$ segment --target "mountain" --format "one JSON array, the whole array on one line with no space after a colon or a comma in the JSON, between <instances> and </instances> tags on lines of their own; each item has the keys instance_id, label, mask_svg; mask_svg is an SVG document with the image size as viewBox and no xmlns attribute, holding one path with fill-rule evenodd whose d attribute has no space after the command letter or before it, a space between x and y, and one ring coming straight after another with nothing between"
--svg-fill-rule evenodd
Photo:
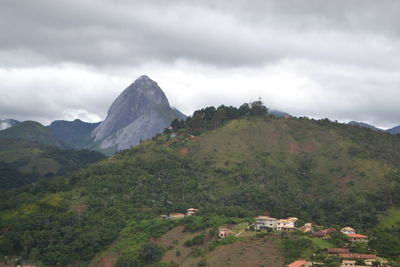
<instances>
[{"instance_id":1,"label":"mountain","mask_svg":"<svg viewBox=\"0 0 400 267\"><path fill-rule=\"evenodd\" d=\"M250 221L253 216L265 214L278 218L297 217L305 221L328 227L352 226L362 233L369 231L372 242L371 248L385 254L392 246L380 246L381 242L397 242L394 219L384 234L373 230L389 209L396 209L400 204L400 140L399 136L324 120L313 120L305 118L288 118L246 114L256 114L245 110L242 114L232 109L228 112L215 112L207 118L203 113L211 109L206 109L194 115L190 123L176 131L162 134L70 175L43 182L36 185L4 193L4 201L0 202L0 227L2 231L0 249L1 255L22 255L26 258L39 260L48 266L88 266L92 259L119 262L117 266L147 266L135 264L147 248L155 252L154 244L163 243L161 237L180 223L187 233L208 233L222 225ZM190 207L199 208L199 214L178 222L160 219L159 215L174 212L183 212ZM199 246L193 252L197 259L206 258L210 251ZM172 241L177 240L172 232Z\"/></svg>"},{"instance_id":2,"label":"mountain","mask_svg":"<svg viewBox=\"0 0 400 267\"><path fill-rule=\"evenodd\" d=\"M93 130L92 135L99 148L104 151L112 152L129 148L162 132L176 118L183 119L186 117L180 112L170 106L166 96L157 83L146 76L141 76L121 93L112 104L108 111L106 119L98 126Z\"/></svg>"},{"instance_id":3,"label":"mountain","mask_svg":"<svg viewBox=\"0 0 400 267\"><path fill-rule=\"evenodd\" d=\"M291 115L285 112L284 112L277 110L269 110L268 113L274 116L279 117L291 117Z\"/></svg>"},{"instance_id":4,"label":"mountain","mask_svg":"<svg viewBox=\"0 0 400 267\"><path fill-rule=\"evenodd\" d=\"M0 131L3 130L4 130L13 126L21 122L19 122L19 121L11 119L0 119Z\"/></svg>"},{"instance_id":5,"label":"mountain","mask_svg":"<svg viewBox=\"0 0 400 267\"><path fill-rule=\"evenodd\" d=\"M349 125L353 125L357 126L362 127L376 131L385 131L379 128L376 128L375 126L365 123L361 122L352 121L348 122Z\"/></svg>"},{"instance_id":6,"label":"mountain","mask_svg":"<svg viewBox=\"0 0 400 267\"><path fill-rule=\"evenodd\" d=\"M53 133L55 137L68 147L77 149L89 147L92 140L91 133L100 123L90 123L84 122L78 119L72 121L58 120L51 123L47 128Z\"/></svg>"},{"instance_id":7,"label":"mountain","mask_svg":"<svg viewBox=\"0 0 400 267\"><path fill-rule=\"evenodd\" d=\"M388 132L392 134L400 134L400 126L395 126L397 127L394 127L390 129L386 130Z\"/></svg>"},{"instance_id":8,"label":"mountain","mask_svg":"<svg viewBox=\"0 0 400 267\"><path fill-rule=\"evenodd\" d=\"M0 140L18 139L32 141L37 142L41 144L52 146L62 147L62 145L57 139L52 132L38 122L30 121L24 121L14 126L1 131L0 132Z\"/></svg>"},{"instance_id":9,"label":"mountain","mask_svg":"<svg viewBox=\"0 0 400 267\"><path fill-rule=\"evenodd\" d=\"M41 144L31 141L19 139L5 139L0 141L0 189L7 189L22 186L36 181L41 178L49 178L54 176L67 174L105 158L105 156L98 152L86 150L69 150L58 147L54 147Z\"/></svg>"}]
</instances>

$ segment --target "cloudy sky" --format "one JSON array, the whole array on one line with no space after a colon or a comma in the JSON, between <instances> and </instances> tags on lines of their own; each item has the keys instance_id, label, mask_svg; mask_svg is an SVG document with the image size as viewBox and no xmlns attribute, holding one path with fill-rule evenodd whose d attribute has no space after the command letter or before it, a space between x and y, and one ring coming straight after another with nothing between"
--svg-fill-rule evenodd
<instances>
[{"instance_id":1,"label":"cloudy sky","mask_svg":"<svg viewBox=\"0 0 400 267\"><path fill-rule=\"evenodd\" d=\"M400 0L338 0L334 1L312 0L192 0L153 0L143 1L121 0L71 0L65 1L43 0L0 0L0 118L12 118L22 120L35 120L45 124L57 119L96 121L102 120L113 100L140 75L145 74L157 82L175 107L188 114L201 107L212 105L238 105L261 97L269 108L282 110L297 116L328 118L345 122L351 120L363 121L385 128L400 124Z\"/></svg>"}]
</instances>

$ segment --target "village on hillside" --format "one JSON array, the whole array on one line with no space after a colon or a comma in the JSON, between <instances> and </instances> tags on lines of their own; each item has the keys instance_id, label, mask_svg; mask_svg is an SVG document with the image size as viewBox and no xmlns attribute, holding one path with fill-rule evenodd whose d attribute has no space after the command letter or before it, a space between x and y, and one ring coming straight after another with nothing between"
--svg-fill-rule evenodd
<instances>
[{"instance_id":1,"label":"village on hillside","mask_svg":"<svg viewBox=\"0 0 400 267\"><path fill-rule=\"evenodd\" d=\"M306 237L316 244L322 244L327 247L321 249L311 257L307 259L298 259L286 265L288 267L298 267L327 266L320 260L330 258L340 261L340 267L356 266L361 267L374 266L372 267L385 266L392 266L387 259L380 257L371 250L368 246L369 237L363 234L357 233L356 229L346 226L339 229L335 228L325 228L318 226L311 222L305 223L295 217L279 219L268 216L258 216L253 218L252 222L247 223L245 227L242 225L240 229L234 225L221 225L216 233L216 238L223 239L231 236L238 237L246 236L247 237L254 236L275 235L284 238L290 238L291 235L301 235ZM189 216L195 215L200 210L193 208L186 209L186 214L176 212L172 212L167 215L161 215L160 217L167 220L179 220ZM341 240L340 246L335 246L337 239Z\"/></svg>"}]
</instances>

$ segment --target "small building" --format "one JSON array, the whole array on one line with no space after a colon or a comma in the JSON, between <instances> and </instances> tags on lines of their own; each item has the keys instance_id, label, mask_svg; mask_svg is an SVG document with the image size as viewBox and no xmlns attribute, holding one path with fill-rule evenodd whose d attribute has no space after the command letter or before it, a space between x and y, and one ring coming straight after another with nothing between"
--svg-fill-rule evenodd
<instances>
[{"instance_id":1,"label":"small building","mask_svg":"<svg viewBox=\"0 0 400 267\"><path fill-rule=\"evenodd\" d=\"M187 216L190 216L195 214L195 213L199 210L194 208L191 208L187 209Z\"/></svg>"},{"instance_id":2,"label":"small building","mask_svg":"<svg viewBox=\"0 0 400 267\"><path fill-rule=\"evenodd\" d=\"M347 235L348 237L350 242L360 242L367 243L368 241L368 236L363 235L359 234L349 234Z\"/></svg>"},{"instance_id":3,"label":"small building","mask_svg":"<svg viewBox=\"0 0 400 267\"><path fill-rule=\"evenodd\" d=\"M226 228L220 228L219 231L218 235L220 238L224 238L230 235L231 233L232 235L232 231L230 229Z\"/></svg>"},{"instance_id":4,"label":"small building","mask_svg":"<svg viewBox=\"0 0 400 267\"><path fill-rule=\"evenodd\" d=\"M282 219L277 221L277 225L276 229L280 231L290 231L295 229L294 221L295 223L295 221L289 218L290 219Z\"/></svg>"},{"instance_id":5,"label":"small building","mask_svg":"<svg viewBox=\"0 0 400 267\"><path fill-rule=\"evenodd\" d=\"M255 218L256 220L255 228L256 230L260 230L268 228L276 229L277 227L277 222L278 220L274 218L267 216L259 216Z\"/></svg>"},{"instance_id":6,"label":"small building","mask_svg":"<svg viewBox=\"0 0 400 267\"><path fill-rule=\"evenodd\" d=\"M341 233L348 235L349 234L354 234L356 233L355 229L354 229L350 227L345 227L340 230L341 232Z\"/></svg>"},{"instance_id":7,"label":"small building","mask_svg":"<svg viewBox=\"0 0 400 267\"><path fill-rule=\"evenodd\" d=\"M309 233L313 232L313 227L312 223L305 223L304 226L300 227L300 231L302 231L304 233Z\"/></svg>"},{"instance_id":8,"label":"small building","mask_svg":"<svg viewBox=\"0 0 400 267\"><path fill-rule=\"evenodd\" d=\"M312 235L313 237L323 239L327 239L331 238L330 234L337 231L336 230L335 228L327 228L329 229L325 229L312 233Z\"/></svg>"},{"instance_id":9,"label":"small building","mask_svg":"<svg viewBox=\"0 0 400 267\"><path fill-rule=\"evenodd\" d=\"M345 254L349 253L349 249L345 248L328 248L327 251L327 253L332 255L337 254Z\"/></svg>"},{"instance_id":10,"label":"small building","mask_svg":"<svg viewBox=\"0 0 400 267\"><path fill-rule=\"evenodd\" d=\"M177 219L181 219L185 217L185 214L179 213L170 213L169 215L169 219L173 219L171 220Z\"/></svg>"},{"instance_id":11,"label":"small building","mask_svg":"<svg viewBox=\"0 0 400 267\"><path fill-rule=\"evenodd\" d=\"M312 266L312 262L309 262L303 259L299 260L298 260L287 265L289 267L308 267Z\"/></svg>"},{"instance_id":12,"label":"small building","mask_svg":"<svg viewBox=\"0 0 400 267\"><path fill-rule=\"evenodd\" d=\"M340 267L355 266L356 262L357 261L351 260L343 260Z\"/></svg>"}]
</instances>

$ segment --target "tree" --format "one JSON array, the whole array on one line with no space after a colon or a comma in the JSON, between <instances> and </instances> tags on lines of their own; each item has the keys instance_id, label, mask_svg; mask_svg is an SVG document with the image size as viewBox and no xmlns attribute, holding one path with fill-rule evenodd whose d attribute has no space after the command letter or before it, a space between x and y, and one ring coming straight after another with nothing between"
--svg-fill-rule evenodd
<instances>
[{"instance_id":1,"label":"tree","mask_svg":"<svg viewBox=\"0 0 400 267\"><path fill-rule=\"evenodd\" d=\"M268 111L268 110L261 100L257 101L255 101L250 103L250 114L255 116L266 115Z\"/></svg>"},{"instance_id":2,"label":"tree","mask_svg":"<svg viewBox=\"0 0 400 267\"><path fill-rule=\"evenodd\" d=\"M250 113L250 107L248 103L246 103L242 104L239 108L239 115L242 116L249 115Z\"/></svg>"},{"instance_id":3,"label":"tree","mask_svg":"<svg viewBox=\"0 0 400 267\"><path fill-rule=\"evenodd\" d=\"M147 243L143 245L140 248L138 253L140 261L141 261L146 264L154 263L160 261L164 253L163 249L158 245L153 243Z\"/></svg>"}]
</instances>

